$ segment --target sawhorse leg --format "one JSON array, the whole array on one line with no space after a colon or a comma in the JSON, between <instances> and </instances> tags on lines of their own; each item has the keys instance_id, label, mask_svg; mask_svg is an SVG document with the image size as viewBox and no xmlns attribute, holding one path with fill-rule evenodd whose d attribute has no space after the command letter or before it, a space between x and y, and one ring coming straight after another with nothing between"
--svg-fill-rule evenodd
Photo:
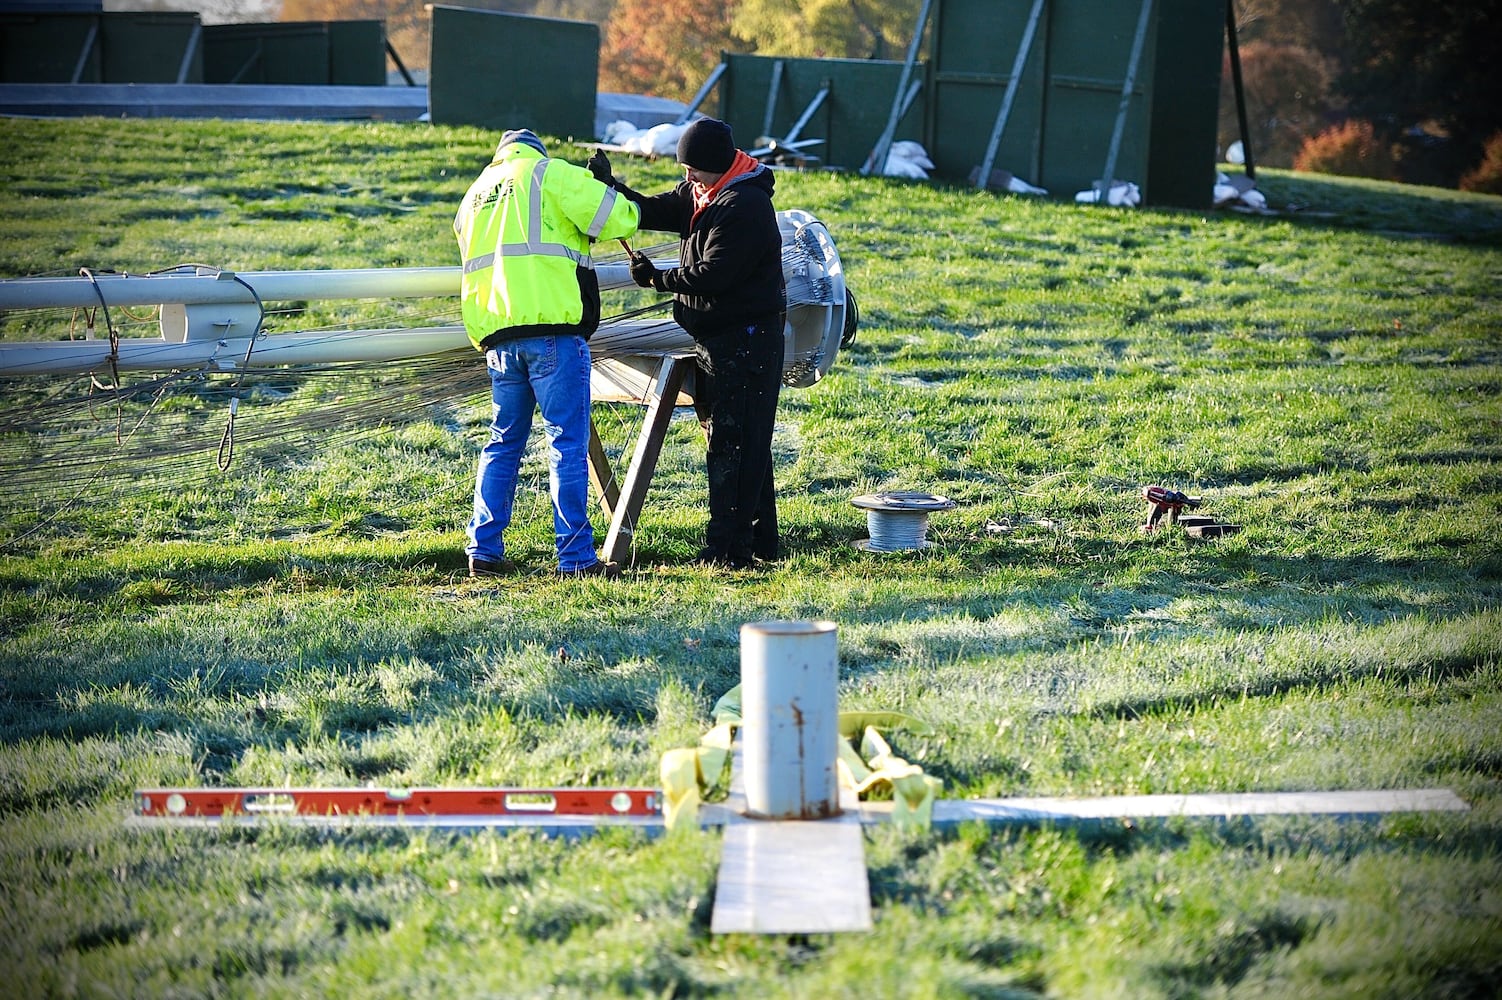
<instances>
[{"instance_id":1,"label":"sawhorse leg","mask_svg":"<svg viewBox=\"0 0 1502 1000\"><path fill-rule=\"evenodd\" d=\"M647 410L623 484L617 484L602 444L592 422L589 454L591 478L600 495L600 503L611 520L600 558L606 562L623 562L630 551L636 525L653 475L680 390L693 362L691 357L669 357L662 360L647 399Z\"/></svg>"}]
</instances>

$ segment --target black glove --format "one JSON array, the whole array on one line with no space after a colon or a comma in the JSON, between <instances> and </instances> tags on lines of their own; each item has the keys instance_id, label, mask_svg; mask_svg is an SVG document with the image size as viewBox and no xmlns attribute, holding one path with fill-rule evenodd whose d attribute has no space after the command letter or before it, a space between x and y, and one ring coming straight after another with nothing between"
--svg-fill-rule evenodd
<instances>
[{"instance_id":1,"label":"black glove","mask_svg":"<svg viewBox=\"0 0 1502 1000\"><path fill-rule=\"evenodd\" d=\"M596 149L587 161L586 166L595 179L609 186L614 186L614 181L611 164L604 150Z\"/></svg>"},{"instance_id":2,"label":"black glove","mask_svg":"<svg viewBox=\"0 0 1502 1000\"><path fill-rule=\"evenodd\" d=\"M632 279L640 287L662 290L660 272L646 255L641 253L633 253L629 266Z\"/></svg>"}]
</instances>

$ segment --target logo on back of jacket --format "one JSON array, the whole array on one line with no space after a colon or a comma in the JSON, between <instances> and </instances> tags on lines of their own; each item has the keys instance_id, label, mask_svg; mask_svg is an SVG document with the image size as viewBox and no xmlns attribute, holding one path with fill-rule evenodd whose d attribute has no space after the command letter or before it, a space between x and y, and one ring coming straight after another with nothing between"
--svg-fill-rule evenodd
<instances>
[{"instance_id":1,"label":"logo on back of jacket","mask_svg":"<svg viewBox=\"0 0 1502 1000\"><path fill-rule=\"evenodd\" d=\"M484 194L476 194L472 211L478 211L493 205L502 198L509 198L514 194L515 184L515 178L507 178Z\"/></svg>"}]
</instances>

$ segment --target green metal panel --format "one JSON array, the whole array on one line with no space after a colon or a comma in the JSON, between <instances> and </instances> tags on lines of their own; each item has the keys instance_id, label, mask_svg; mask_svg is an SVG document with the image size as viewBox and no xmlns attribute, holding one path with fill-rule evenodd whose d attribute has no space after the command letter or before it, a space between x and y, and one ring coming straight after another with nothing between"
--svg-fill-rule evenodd
<instances>
[{"instance_id":1,"label":"green metal panel","mask_svg":"<svg viewBox=\"0 0 1502 1000\"><path fill-rule=\"evenodd\" d=\"M935 5L930 33L931 64L925 144L939 176L962 181L982 163L1002 105L1033 5L1032 0L941 0ZM992 165L1036 184L1042 158L1043 81L1048 42L1046 17L1040 19Z\"/></svg>"},{"instance_id":2,"label":"green metal panel","mask_svg":"<svg viewBox=\"0 0 1502 1000\"><path fill-rule=\"evenodd\" d=\"M83 56L84 68L78 82L100 82L100 64L98 40L98 14L48 14L13 13L0 15L0 81L15 83L69 83ZM87 43L91 54L84 58ZM89 43L91 33L96 37Z\"/></svg>"},{"instance_id":3,"label":"green metal panel","mask_svg":"<svg viewBox=\"0 0 1502 1000\"><path fill-rule=\"evenodd\" d=\"M1061 197L1090 188L1104 171L1143 0L1049 0L1050 25L1042 164L1039 183ZM1147 152L1155 34L1150 20L1130 99L1115 168L1116 179L1130 181L1147 191Z\"/></svg>"},{"instance_id":4,"label":"green metal panel","mask_svg":"<svg viewBox=\"0 0 1502 1000\"><path fill-rule=\"evenodd\" d=\"M209 83L308 85L324 85L330 83L329 31L325 22L288 22L284 23L250 23L213 25L205 28L205 80Z\"/></svg>"},{"instance_id":5,"label":"green metal panel","mask_svg":"<svg viewBox=\"0 0 1502 1000\"><path fill-rule=\"evenodd\" d=\"M377 21L247 23L214 25L204 28L205 74L208 83L227 83L293 85L386 85L384 23Z\"/></svg>"},{"instance_id":6,"label":"green metal panel","mask_svg":"<svg viewBox=\"0 0 1502 1000\"><path fill-rule=\"evenodd\" d=\"M198 19L197 14L79 13L16 14L0 14L0 80L11 82L54 83L177 83ZM201 59L191 59L183 82L201 82Z\"/></svg>"},{"instance_id":7,"label":"green metal panel","mask_svg":"<svg viewBox=\"0 0 1502 1000\"><path fill-rule=\"evenodd\" d=\"M467 124L496 129L526 127L544 135L585 140L593 138L600 32L595 23L516 15L435 5L432 9L429 90L430 119L436 124Z\"/></svg>"},{"instance_id":8,"label":"green metal panel","mask_svg":"<svg viewBox=\"0 0 1502 1000\"><path fill-rule=\"evenodd\" d=\"M1142 9L1142 0L1045 0L1044 12L993 163L1065 199L1103 179ZM1113 168L1116 178L1137 183L1147 203L1204 206L1211 194L1224 8L1218 0L1152 0ZM983 159L1034 0L937 0L931 26L927 147L941 177L963 180Z\"/></svg>"},{"instance_id":9,"label":"green metal panel","mask_svg":"<svg viewBox=\"0 0 1502 1000\"><path fill-rule=\"evenodd\" d=\"M387 82L384 22L376 20L361 21L334 21L327 24L330 50L329 83L336 85L384 86Z\"/></svg>"},{"instance_id":10,"label":"green metal panel","mask_svg":"<svg viewBox=\"0 0 1502 1000\"><path fill-rule=\"evenodd\" d=\"M1225 0L1159 0L1161 11L1158 26L1158 57L1155 68L1148 168L1149 185L1145 194L1147 203L1205 209L1212 205L1217 156L1217 120L1224 40Z\"/></svg>"},{"instance_id":11,"label":"green metal panel","mask_svg":"<svg viewBox=\"0 0 1502 1000\"><path fill-rule=\"evenodd\" d=\"M977 74L990 78L1009 72L1031 8L1031 0L941 0L934 4L929 35L934 70L953 75Z\"/></svg>"},{"instance_id":12,"label":"green metal panel","mask_svg":"<svg viewBox=\"0 0 1502 1000\"><path fill-rule=\"evenodd\" d=\"M163 14L108 13L101 15L102 83L175 83L191 40L200 27L197 14Z\"/></svg>"},{"instance_id":13,"label":"green metal panel","mask_svg":"<svg viewBox=\"0 0 1502 1000\"><path fill-rule=\"evenodd\" d=\"M321 23L291 24L283 25L263 25L259 27L277 29L263 34L263 55L260 63L262 83L272 84L324 85L329 83L329 34L326 25Z\"/></svg>"},{"instance_id":14,"label":"green metal panel","mask_svg":"<svg viewBox=\"0 0 1502 1000\"><path fill-rule=\"evenodd\" d=\"M824 139L823 144L806 147L805 152L818 158L820 165L856 170L863 165L884 128L901 76L902 62L872 60L783 58L725 53L726 71L720 86L720 109L701 108L705 113L718 115L731 125L739 148L753 149L763 136L784 138L827 84L829 90L798 134L801 139ZM899 122L896 138L921 138L922 99L916 100Z\"/></svg>"}]
</instances>

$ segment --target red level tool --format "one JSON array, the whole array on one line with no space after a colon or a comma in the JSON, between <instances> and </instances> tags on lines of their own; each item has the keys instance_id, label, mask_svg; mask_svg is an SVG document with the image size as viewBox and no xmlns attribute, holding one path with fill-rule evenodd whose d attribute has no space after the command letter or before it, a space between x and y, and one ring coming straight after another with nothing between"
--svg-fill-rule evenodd
<instances>
[{"instance_id":1,"label":"red level tool","mask_svg":"<svg viewBox=\"0 0 1502 1000\"><path fill-rule=\"evenodd\" d=\"M543 816L552 815L659 816L662 800L658 789L642 788L595 789L502 787L498 788L385 790L369 788L158 788L137 790L135 797L136 815L146 817L196 817L297 815L306 816Z\"/></svg>"}]
</instances>

